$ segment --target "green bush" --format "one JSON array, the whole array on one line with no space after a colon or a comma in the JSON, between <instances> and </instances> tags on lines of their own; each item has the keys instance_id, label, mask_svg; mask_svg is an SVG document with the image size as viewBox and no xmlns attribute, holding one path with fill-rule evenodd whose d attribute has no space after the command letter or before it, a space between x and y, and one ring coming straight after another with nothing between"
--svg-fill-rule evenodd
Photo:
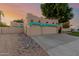
<instances>
[{"instance_id":1,"label":"green bush","mask_svg":"<svg viewBox=\"0 0 79 59\"><path fill-rule=\"evenodd\" d=\"M14 20L14 22L23 23L23 21L21 20Z\"/></svg>"}]
</instances>

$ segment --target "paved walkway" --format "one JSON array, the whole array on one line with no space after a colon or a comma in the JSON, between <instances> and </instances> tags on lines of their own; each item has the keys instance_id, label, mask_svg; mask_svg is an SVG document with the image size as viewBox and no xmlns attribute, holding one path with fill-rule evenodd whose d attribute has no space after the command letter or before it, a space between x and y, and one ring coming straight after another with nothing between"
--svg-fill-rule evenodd
<instances>
[{"instance_id":1,"label":"paved walkway","mask_svg":"<svg viewBox=\"0 0 79 59\"><path fill-rule=\"evenodd\" d=\"M54 56L79 56L79 37L76 37L65 34L50 34L52 35L48 35L38 36L32 37L35 41L39 43L48 53L49 55Z\"/></svg>"}]
</instances>

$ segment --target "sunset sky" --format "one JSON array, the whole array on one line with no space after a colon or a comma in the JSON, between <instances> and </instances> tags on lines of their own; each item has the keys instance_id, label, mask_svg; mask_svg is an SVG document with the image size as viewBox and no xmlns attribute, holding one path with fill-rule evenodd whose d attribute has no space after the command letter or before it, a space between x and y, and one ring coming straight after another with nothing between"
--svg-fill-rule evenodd
<instances>
[{"instance_id":1,"label":"sunset sky","mask_svg":"<svg viewBox=\"0 0 79 59\"><path fill-rule=\"evenodd\" d=\"M14 4L10 3L12 4L8 3L10 4L0 4L0 10L2 10L4 12L5 16L6 17L2 18L3 22L9 24L10 24L10 23L12 20L21 19L26 17L27 13L31 13L37 16L41 17L42 16L40 8L40 4L38 3L30 4L32 3L27 3L23 4L25 3L21 4L23 3L19 4L21 3L17 4L19 3ZM69 4L73 9L74 17L71 21L71 24L75 24L73 25L78 26L79 24L78 25L79 21L79 4Z\"/></svg>"}]
</instances>

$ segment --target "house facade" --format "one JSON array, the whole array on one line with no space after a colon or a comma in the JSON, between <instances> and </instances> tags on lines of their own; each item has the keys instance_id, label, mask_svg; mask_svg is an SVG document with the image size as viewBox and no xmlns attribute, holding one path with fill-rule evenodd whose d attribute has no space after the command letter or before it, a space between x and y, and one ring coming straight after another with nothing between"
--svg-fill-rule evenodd
<instances>
[{"instance_id":1,"label":"house facade","mask_svg":"<svg viewBox=\"0 0 79 59\"><path fill-rule=\"evenodd\" d=\"M24 21L24 31L27 35L32 36L41 35L52 34L57 33L58 28L57 24L58 26L58 20L54 19L52 20L46 19L32 15L33 14L27 14L26 20L25 18Z\"/></svg>"}]
</instances>

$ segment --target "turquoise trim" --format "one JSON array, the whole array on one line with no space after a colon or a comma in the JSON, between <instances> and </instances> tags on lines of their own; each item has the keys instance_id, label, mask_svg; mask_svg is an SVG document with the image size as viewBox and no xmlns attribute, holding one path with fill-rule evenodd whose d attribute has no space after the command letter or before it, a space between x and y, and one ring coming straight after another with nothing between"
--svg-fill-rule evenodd
<instances>
[{"instance_id":1,"label":"turquoise trim","mask_svg":"<svg viewBox=\"0 0 79 59\"><path fill-rule=\"evenodd\" d=\"M53 27L62 26L59 24L49 24L36 22L29 22L29 24L27 25L32 26L33 25L44 26L52 27L53 25Z\"/></svg>"}]
</instances>

